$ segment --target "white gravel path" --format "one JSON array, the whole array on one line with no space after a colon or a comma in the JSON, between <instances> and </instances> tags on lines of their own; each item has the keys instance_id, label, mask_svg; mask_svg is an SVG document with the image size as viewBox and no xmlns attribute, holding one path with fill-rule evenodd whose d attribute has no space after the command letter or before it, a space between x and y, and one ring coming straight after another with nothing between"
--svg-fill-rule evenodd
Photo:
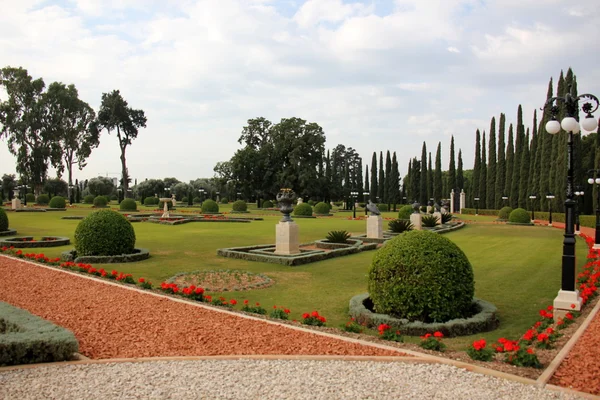
<instances>
[{"instance_id":1,"label":"white gravel path","mask_svg":"<svg viewBox=\"0 0 600 400\"><path fill-rule=\"evenodd\" d=\"M576 399L580 397L470 372L450 365L390 362L280 360L241 360L167 361L71 365L53 366L0 372L0 399L184 399L429 399Z\"/></svg>"}]
</instances>

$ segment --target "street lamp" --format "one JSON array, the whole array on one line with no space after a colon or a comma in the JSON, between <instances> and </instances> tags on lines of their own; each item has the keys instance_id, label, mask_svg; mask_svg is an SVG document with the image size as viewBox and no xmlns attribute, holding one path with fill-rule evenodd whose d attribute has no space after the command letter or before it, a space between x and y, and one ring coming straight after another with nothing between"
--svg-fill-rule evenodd
<instances>
[{"instance_id":1,"label":"street lamp","mask_svg":"<svg viewBox=\"0 0 600 400\"><path fill-rule=\"evenodd\" d=\"M600 249L600 187L596 185L596 192L597 196L596 201L596 216L595 237L595 241L593 249ZM590 175L596 175L596 178L591 177L587 180L589 184L593 184L600 185L600 170L589 170L588 173Z\"/></svg>"},{"instance_id":2,"label":"street lamp","mask_svg":"<svg viewBox=\"0 0 600 400\"><path fill-rule=\"evenodd\" d=\"M506 205L506 203L508 200L509 199L508 196L504 195L502 195L502 200L504 201L504 205Z\"/></svg>"},{"instance_id":3,"label":"street lamp","mask_svg":"<svg viewBox=\"0 0 600 400\"><path fill-rule=\"evenodd\" d=\"M579 234L580 232L580 215L579 202L579 198L583 196L585 194L582 187L581 186L577 186L575 191L574 193L577 199L576 202L575 212L576 218L576 223L575 221L576 226L575 230L575 234Z\"/></svg>"},{"instance_id":4,"label":"street lamp","mask_svg":"<svg viewBox=\"0 0 600 400\"><path fill-rule=\"evenodd\" d=\"M574 169L573 148L573 134L580 132L580 127L576 118L579 114L579 99L590 99L594 104L587 102L580 109L587 114L581 125L584 130L592 131L599 125L592 113L598 109L599 101L596 96L589 94L575 95L574 89L571 85L568 91L564 97L553 97L547 100L542 110L548 113L551 119L545 124L546 131L551 134L558 134L561 127L568 133L567 150L567 179L565 209L566 213L563 245L561 287L554 301L554 310L563 310L554 316L558 318L560 314L564 314L574 304L577 311L581 309L582 300L575 288L576 256L575 252L574 219L574 209L575 205L573 189L573 173ZM559 123L556 119L561 110L557 105L562 104L565 117Z\"/></svg>"},{"instance_id":5,"label":"street lamp","mask_svg":"<svg viewBox=\"0 0 600 400\"><path fill-rule=\"evenodd\" d=\"M75 186L71 184L71 185L68 186L69 192L69 201L70 205L73 205L74 201L74 190Z\"/></svg>"},{"instance_id":6,"label":"street lamp","mask_svg":"<svg viewBox=\"0 0 600 400\"><path fill-rule=\"evenodd\" d=\"M236 195L236 202L238 199L239 196L241 199L241 195L242 193L241 192L237 192Z\"/></svg>"},{"instance_id":7,"label":"street lamp","mask_svg":"<svg viewBox=\"0 0 600 400\"><path fill-rule=\"evenodd\" d=\"M365 204L365 208L364 206L365 211L365 215L369 214L368 213L367 206L367 196L369 196L369 192L368 191L364 191L363 194L363 200Z\"/></svg>"},{"instance_id":8,"label":"street lamp","mask_svg":"<svg viewBox=\"0 0 600 400\"><path fill-rule=\"evenodd\" d=\"M536 198L537 198L536 194L533 194L529 196L529 198L531 201L531 217L532 223L535 219L534 210L534 203Z\"/></svg>"},{"instance_id":9,"label":"street lamp","mask_svg":"<svg viewBox=\"0 0 600 400\"><path fill-rule=\"evenodd\" d=\"M548 226L552 226L552 204L551 200L552 200L556 197L551 193L549 192L546 196L547 201L548 199L549 215L549 221Z\"/></svg>"},{"instance_id":10,"label":"street lamp","mask_svg":"<svg viewBox=\"0 0 600 400\"><path fill-rule=\"evenodd\" d=\"M476 203L475 202L476 206L476 214L475 214L477 217L478 213L478 204L480 199L479 197L475 197L474 200Z\"/></svg>"},{"instance_id":11,"label":"street lamp","mask_svg":"<svg viewBox=\"0 0 600 400\"><path fill-rule=\"evenodd\" d=\"M169 192L171 189L170 187L166 187L164 188L165 192L165 197L171 197L169 196Z\"/></svg>"},{"instance_id":12,"label":"street lamp","mask_svg":"<svg viewBox=\"0 0 600 400\"><path fill-rule=\"evenodd\" d=\"M356 218L356 199L359 193L356 191L352 191L350 192L352 203L353 201L353 218Z\"/></svg>"}]
</instances>

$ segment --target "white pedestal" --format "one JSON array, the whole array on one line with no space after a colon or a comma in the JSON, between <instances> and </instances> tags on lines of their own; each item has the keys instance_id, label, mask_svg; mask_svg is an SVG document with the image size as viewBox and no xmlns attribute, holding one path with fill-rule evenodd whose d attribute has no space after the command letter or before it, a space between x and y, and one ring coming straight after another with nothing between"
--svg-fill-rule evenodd
<instances>
[{"instance_id":1,"label":"white pedestal","mask_svg":"<svg viewBox=\"0 0 600 400\"><path fill-rule=\"evenodd\" d=\"M581 234L580 233L580 230L575 230L574 234L577 235Z\"/></svg>"},{"instance_id":2,"label":"white pedestal","mask_svg":"<svg viewBox=\"0 0 600 400\"><path fill-rule=\"evenodd\" d=\"M554 311L554 320L556 321L561 318L564 318L565 313L572 311L580 311L582 304L582 300L577 290L573 291L567 291L560 289L558 294L553 303ZM572 308L573 303L576 307Z\"/></svg>"},{"instance_id":3,"label":"white pedestal","mask_svg":"<svg viewBox=\"0 0 600 400\"><path fill-rule=\"evenodd\" d=\"M14 210L21 209L22 207L21 202L19 198L14 198L12 201L12 209Z\"/></svg>"},{"instance_id":4,"label":"white pedestal","mask_svg":"<svg viewBox=\"0 0 600 400\"><path fill-rule=\"evenodd\" d=\"M434 212L433 214L437 219L436 225L437 223L437 225L441 225L442 223L442 216L441 212Z\"/></svg>"},{"instance_id":5,"label":"white pedestal","mask_svg":"<svg viewBox=\"0 0 600 400\"><path fill-rule=\"evenodd\" d=\"M552 223L548 223L548 226L552 227L554 225Z\"/></svg>"},{"instance_id":6,"label":"white pedestal","mask_svg":"<svg viewBox=\"0 0 600 400\"><path fill-rule=\"evenodd\" d=\"M373 215L367 218L367 238L374 238L383 239L383 220L381 216Z\"/></svg>"},{"instance_id":7,"label":"white pedestal","mask_svg":"<svg viewBox=\"0 0 600 400\"><path fill-rule=\"evenodd\" d=\"M170 198L160 198L160 201L162 201L164 205L163 208L163 213L161 217L162 218L170 218L169 208L168 207L168 203L173 200Z\"/></svg>"},{"instance_id":8,"label":"white pedestal","mask_svg":"<svg viewBox=\"0 0 600 400\"><path fill-rule=\"evenodd\" d=\"M462 209L466 208L466 195L464 191L464 190L461 189L460 198L460 208L461 212L460 212L462 215Z\"/></svg>"},{"instance_id":9,"label":"white pedestal","mask_svg":"<svg viewBox=\"0 0 600 400\"><path fill-rule=\"evenodd\" d=\"M275 254L291 255L300 253L299 244L299 226L294 222L284 222L280 221L276 226L276 247Z\"/></svg>"},{"instance_id":10,"label":"white pedestal","mask_svg":"<svg viewBox=\"0 0 600 400\"><path fill-rule=\"evenodd\" d=\"M414 213L410 215L410 220L414 230L422 230L422 215L419 213Z\"/></svg>"}]
</instances>

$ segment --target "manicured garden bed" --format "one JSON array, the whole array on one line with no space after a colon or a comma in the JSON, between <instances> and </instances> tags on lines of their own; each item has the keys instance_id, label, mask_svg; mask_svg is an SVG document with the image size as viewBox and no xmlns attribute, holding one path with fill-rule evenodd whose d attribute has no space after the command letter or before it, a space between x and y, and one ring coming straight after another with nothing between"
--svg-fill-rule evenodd
<instances>
[{"instance_id":1,"label":"manicured garden bed","mask_svg":"<svg viewBox=\"0 0 600 400\"><path fill-rule=\"evenodd\" d=\"M22 236L20 237L16 237L10 238L0 239L0 247L5 246L9 247L22 248L42 248L57 247L66 245L70 244L70 239L67 237L43 236L37 239L32 236Z\"/></svg>"}]
</instances>

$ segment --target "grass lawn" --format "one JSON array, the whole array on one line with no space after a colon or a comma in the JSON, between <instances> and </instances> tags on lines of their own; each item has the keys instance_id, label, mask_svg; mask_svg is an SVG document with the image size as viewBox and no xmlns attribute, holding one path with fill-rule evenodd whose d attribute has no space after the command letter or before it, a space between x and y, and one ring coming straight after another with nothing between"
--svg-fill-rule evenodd
<instances>
[{"instance_id":1,"label":"grass lawn","mask_svg":"<svg viewBox=\"0 0 600 400\"><path fill-rule=\"evenodd\" d=\"M148 223L134 223L137 239L136 246L150 249L151 259L139 263L94 265L109 270L114 269L148 279L156 285L179 272L199 270L234 269L268 274L277 283L269 288L239 292L209 293L213 295L260 303L268 310L274 305L289 307L292 311L291 318L299 320L302 313L317 310L328 319L327 325L337 327L347 321L348 302L352 296L366 291L366 277L374 251L367 252L296 267L217 257L217 248L274 243L275 225L280 218L275 211L259 213L265 220L248 223L193 223L171 226ZM445 234L466 253L474 268L476 296L493 303L498 307L502 325L496 331L463 338L448 339L446 344L455 349L465 348L474 338L484 337L492 341L500 337L517 338L537 320L539 309L551 304L559 289L562 247L562 233L560 229L545 227L515 226L484 223L496 218L479 216L477 222L457 231ZM88 215L91 208L81 207L62 212L32 213L8 213L11 229L16 229L19 235L52 235L72 237L79 220L62 220L64 215ZM366 222L350 220L352 213L344 212L332 217L312 219L295 219L300 227L301 243L323 238L331 230L345 230L355 233L365 233ZM54 258L74 246L64 246L55 248L34 249ZM587 251L584 241L578 238L577 247L578 264L583 265ZM384 217L395 218L396 212L383 213ZM257 215L259 211L252 211L248 216ZM220 205L223 212L231 208ZM419 338L406 338L408 342Z\"/></svg>"}]
</instances>

